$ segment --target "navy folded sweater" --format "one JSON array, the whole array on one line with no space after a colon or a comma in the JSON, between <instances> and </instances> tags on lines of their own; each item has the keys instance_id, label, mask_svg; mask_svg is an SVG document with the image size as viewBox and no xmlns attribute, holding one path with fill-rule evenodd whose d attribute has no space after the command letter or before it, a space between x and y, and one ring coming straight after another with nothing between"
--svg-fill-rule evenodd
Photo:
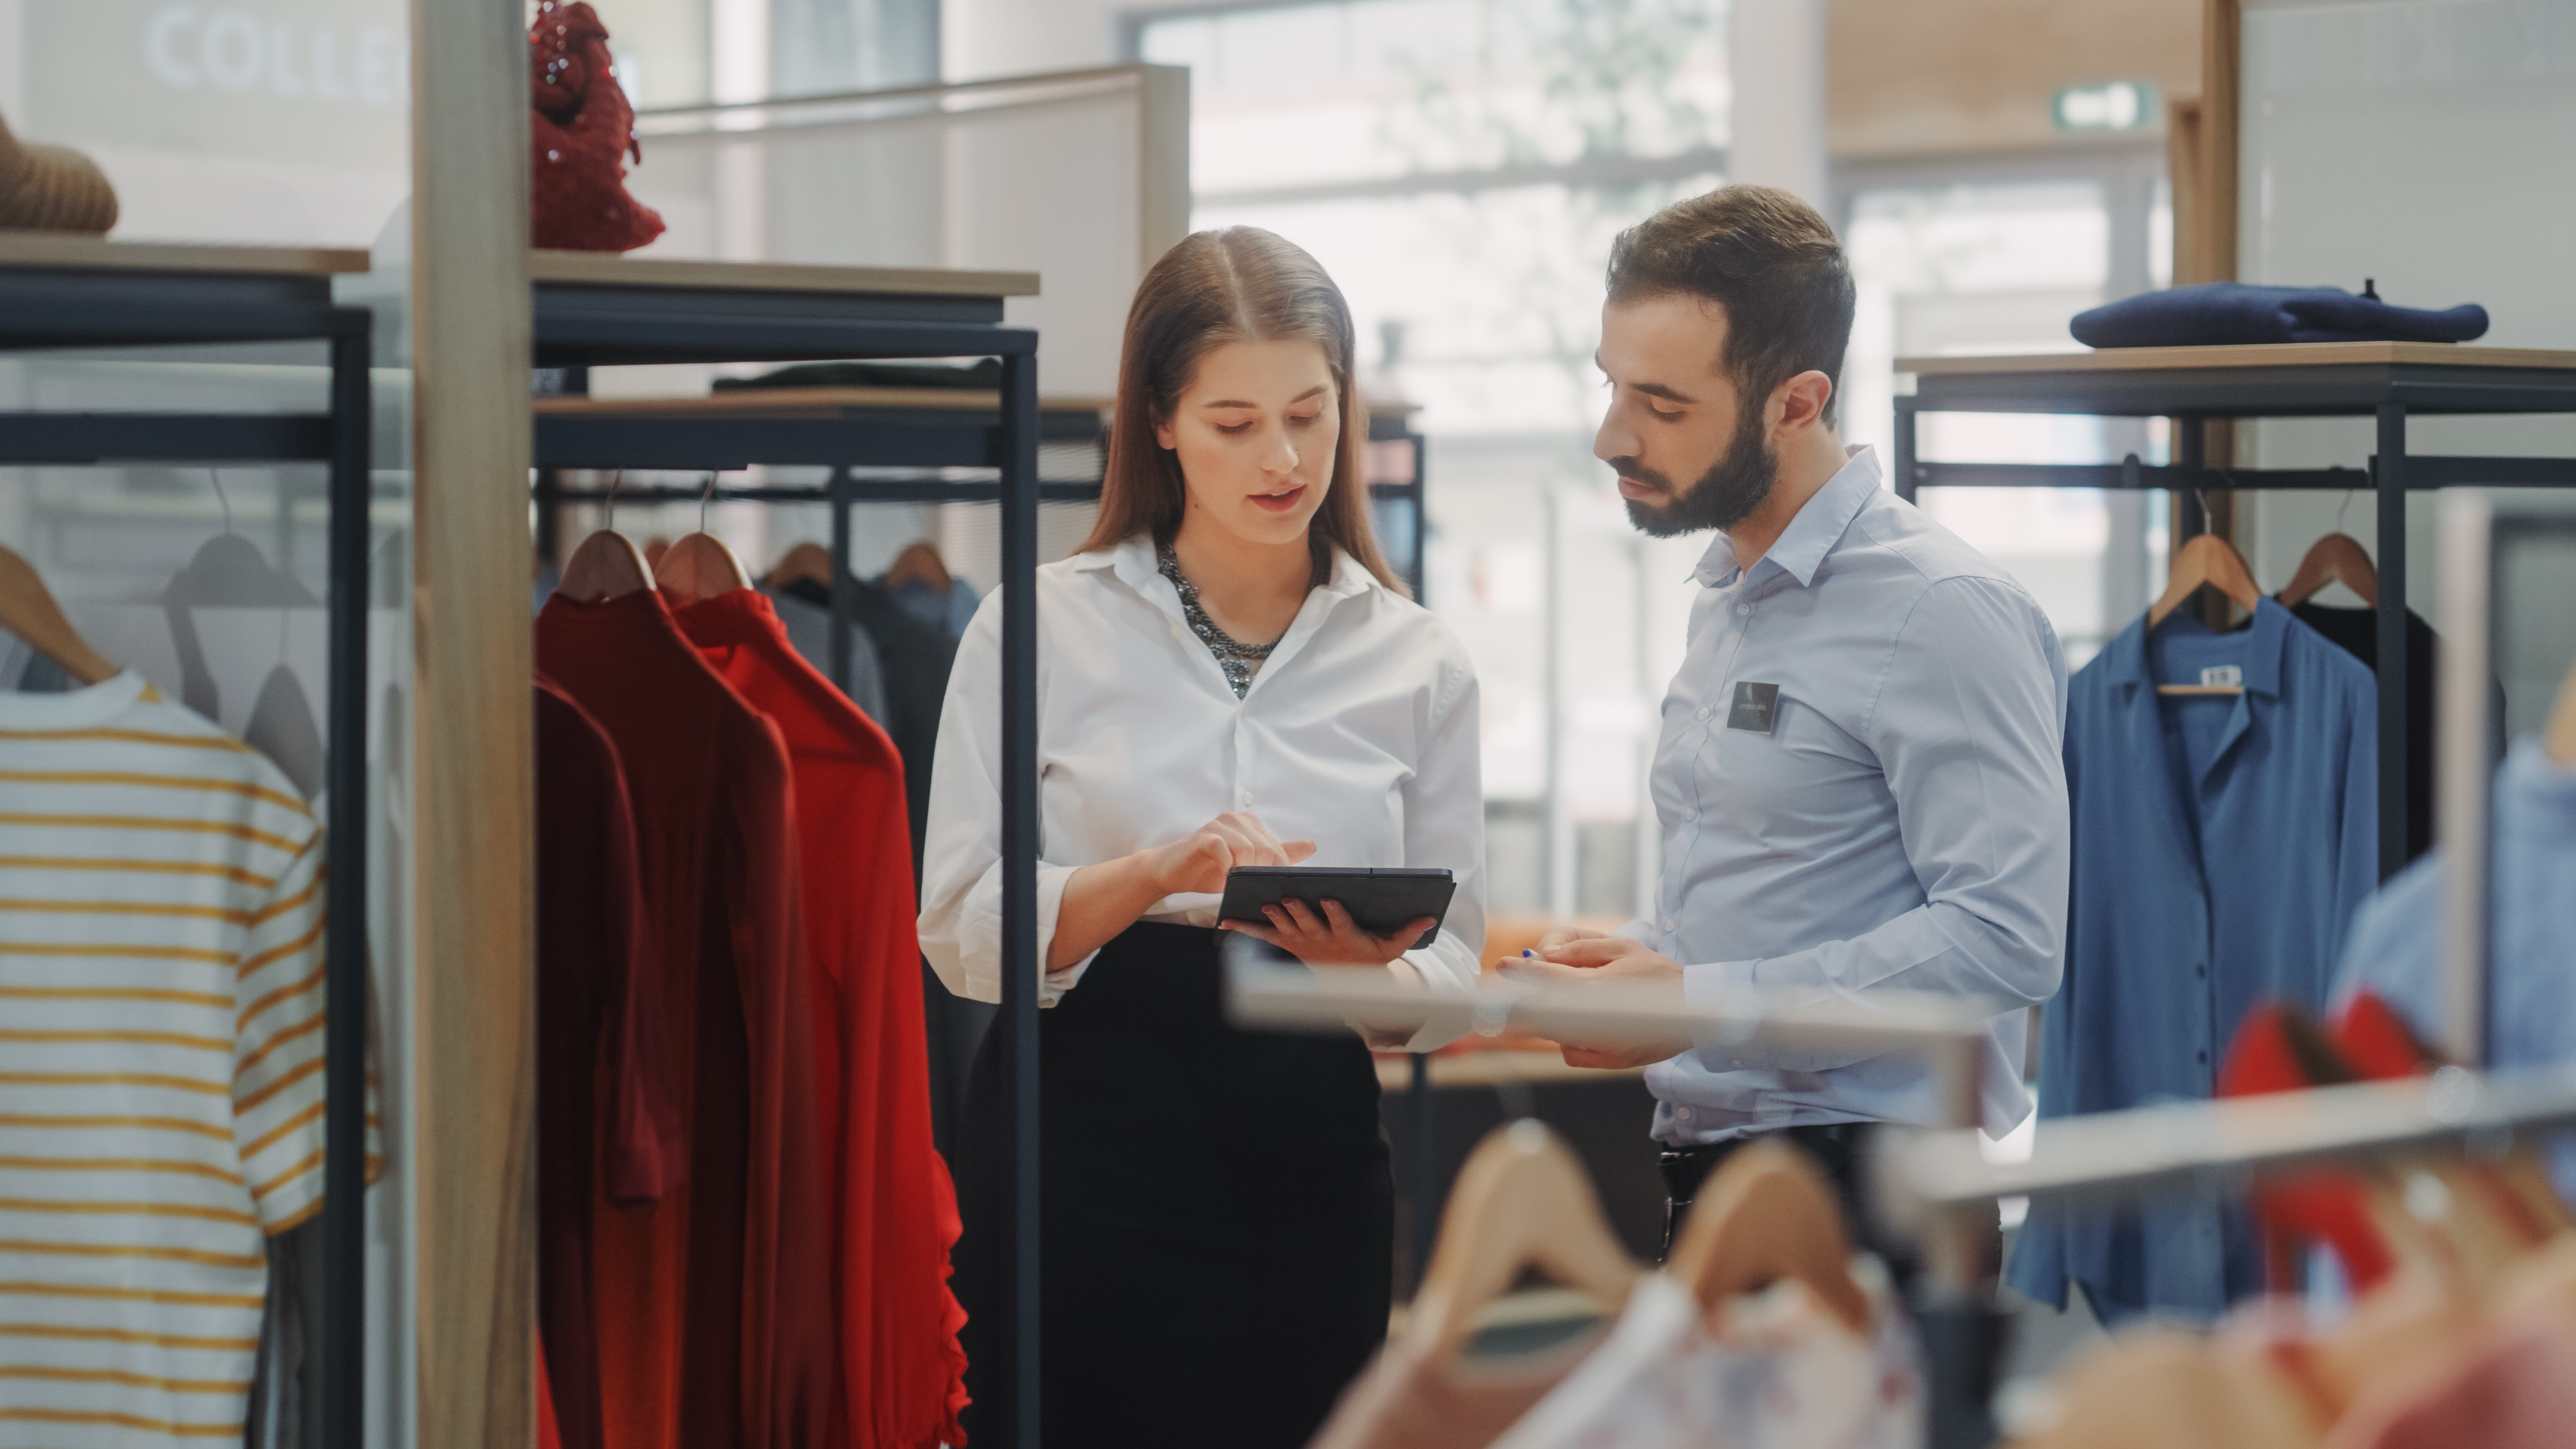
<instances>
[{"instance_id":1,"label":"navy folded sweater","mask_svg":"<svg viewBox=\"0 0 2576 1449\"><path fill-rule=\"evenodd\" d=\"M2490 322L2484 307L2472 303L2439 311L2399 307L2332 287L2299 288L2218 282L2152 291L2079 313L2069 325L2075 340L2096 348L2369 341L2463 342L2484 335Z\"/></svg>"}]
</instances>

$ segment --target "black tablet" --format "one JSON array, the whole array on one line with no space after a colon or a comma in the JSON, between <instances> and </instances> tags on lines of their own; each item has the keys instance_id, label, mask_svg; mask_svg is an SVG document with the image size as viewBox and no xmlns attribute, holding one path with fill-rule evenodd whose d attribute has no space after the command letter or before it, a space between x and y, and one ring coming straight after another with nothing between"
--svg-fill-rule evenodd
<instances>
[{"instance_id":1,"label":"black tablet","mask_svg":"<svg viewBox=\"0 0 2576 1449\"><path fill-rule=\"evenodd\" d=\"M1261 907L1295 899L1318 909L1327 898L1339 902L1360 927L1381 936L1425 916L1435 923L1414 945L1413 950L1431 946L1456 888L1451 870L1438 868L1244 867L1230 870L1220 907L1220 918L1267 926Z\"/></svg>"}]
</instances>

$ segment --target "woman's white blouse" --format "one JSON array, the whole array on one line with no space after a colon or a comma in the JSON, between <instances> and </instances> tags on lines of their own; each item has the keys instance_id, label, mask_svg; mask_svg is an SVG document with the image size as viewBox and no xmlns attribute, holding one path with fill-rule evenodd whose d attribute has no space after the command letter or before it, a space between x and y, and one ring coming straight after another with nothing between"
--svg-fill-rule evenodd
<instances>
[{"instance_id":1,"label":"woman's white blouse","mask_svg":"<svg viewBox=\"0 0 2576 1449\"><path fill-rule=\"evenodd\" d=\"M1078 868L1175 842L1227 810L1254 812L1281 840L1314 839L1313 866L1448 868L1458 887L1436 943L1405 956L1429 988L1471 989L1480 969L1484 916L1478 683L1464 648L1434 615L1392 592L1338 549L1329 581L1314 590L1239 702L1208 648L1187 629L1176 588L1158 573L1152 542L1140 536L1108 551L1078 555L1037 570L1041 810L1038 882L1039 958L1048 954L1068 877ZM931 787L919 929L922 950L949 989L972 1000L1000 1000L1000 593L984 599L959 646L945 704ZM1218 896L1181 893L1155 903L1146 918L1213 927ZM1044 1006L1077 986L1088 958L1041 978Z\"/></svg>"}]
</instances>

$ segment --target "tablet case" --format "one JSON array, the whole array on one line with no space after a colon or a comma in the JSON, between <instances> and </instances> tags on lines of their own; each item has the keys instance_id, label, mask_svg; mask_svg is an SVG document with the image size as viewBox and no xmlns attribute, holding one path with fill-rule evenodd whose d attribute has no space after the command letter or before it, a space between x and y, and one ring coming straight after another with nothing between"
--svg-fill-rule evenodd
<instances>
[{"instance_id":1,"label":"tablet case","mask_svg":"<svg viewBox=\"0 0 2576 1449\"><path fill-rule=\"evenodd\" d=\"M1260 908L1294 898L1313 906L1325 899L1338 900L1363 930L1382 935L1426 915L1435 922L1410 949L1425 949L1435 941L1456 887L1451 870L1437 868L1242 867L1230 870L1219 910L1220 918L1267 924Z\"/></svg>"}]
</instances>

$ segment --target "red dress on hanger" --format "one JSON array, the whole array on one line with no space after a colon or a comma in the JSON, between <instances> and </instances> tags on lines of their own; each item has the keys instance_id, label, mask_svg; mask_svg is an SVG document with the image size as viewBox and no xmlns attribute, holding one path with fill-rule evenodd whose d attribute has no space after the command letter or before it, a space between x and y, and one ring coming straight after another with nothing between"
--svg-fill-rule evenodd
<instances>
[{"instance_id":1,"label":"red dress on hanger","mask_svg":"<svg viewBox=\"0 0 2576 1449\"><path fill-rule=\"evenodd\" d=\"M603 1449L593 1253L599 1203L620 1214L652 1208L679 1175L686 1144L656 1048L669 1027L653 994L632 815L620 760L604 730L567 695L541 674L535 684L537 819L538 1265L544 1378L563 1449Z\"/></svg>"},{"instance_id":2,"label":"red dress on hanger","mask_svg":"<svg viewBox=\"0 0 2576 1449\"><path fill-rule=\"evenodd\" d=\"M686 1140L685 1176L650 1213L599 1212L596 1286L604 1416L609 1449L807 1449L829 1443L838 1352L829 1283L813 1268L830 1250L815 1138L811 1013L798 933L796 830L785 749L776 730L697 657L656 592L641 590L591 605L554 595L537 620L538 665L599 722L619 751L633 809L651 954L652 986L674 1028L660 1044Z\"/></svg>"},{"instance_id":3,"label":"red dress on hanger","mask_svg":"<svg viewBox=\"0 0 2576 1449\"><path fill-rule=\"evenodd\" d=\"M682 630L740 695L769 718L786 741L796 797L805 940L815 1010L812 1017L821 1106L821 1150L829 1166L834 1272L847 1389L845 1442L863 1449L926 1449L965 1442L956 1418L966 1402L958 1330L965 1316L948 1287L949 1254L961 1225L946 1165L933 1148L914 886L902 761L887 735L796 652L767 597L739 588L688 604L675 614Z\"/></svg>"}]
</instances>

